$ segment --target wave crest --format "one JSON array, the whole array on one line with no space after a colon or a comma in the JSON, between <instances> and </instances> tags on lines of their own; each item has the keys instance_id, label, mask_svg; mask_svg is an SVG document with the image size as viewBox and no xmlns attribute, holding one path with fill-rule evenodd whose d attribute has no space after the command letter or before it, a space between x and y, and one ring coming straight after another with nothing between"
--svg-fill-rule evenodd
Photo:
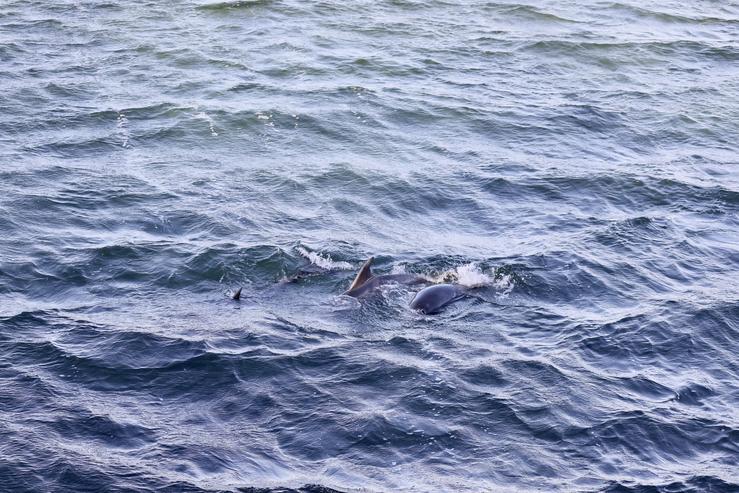
<instances>
[{"instance_id":1,"label":"wave crest","mask_svg":"<svg viewBox=\"0 0 739 493\"><path fill-rule=\"evenodd\" d=\"M301 246L296 248L300 255L308 259L313 264L328 270L351 270L355 268L351 263L343 261L334 261L329 255L311 251Z\"/></svg>"}]
</instances>

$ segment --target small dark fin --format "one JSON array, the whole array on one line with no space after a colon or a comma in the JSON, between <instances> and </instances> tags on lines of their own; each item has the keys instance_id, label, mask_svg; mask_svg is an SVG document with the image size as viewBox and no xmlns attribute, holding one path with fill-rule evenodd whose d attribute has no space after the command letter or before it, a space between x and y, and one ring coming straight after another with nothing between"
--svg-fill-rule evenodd
<instances>
[{"instance_id":1,"label":"small dark fin","mask_svg":"<svg viewBox=\"0 0 739 493\"><path fill-rule=\"evenodd\" d=\"M371 265L374 260L374 257L370 257L363 265L360 269L357 275L348 290L350 291L359 287L372 277L373 277L371 270Z\"/></svg>"},{"instance_id":2,"label":"small dark fin","mask_svg":"<svg viewBox=\"0 0 739 493\"><path fill-rule=\"evenodd\" d=\"M236 300L240 300L241 297L242 287L239 287L237 291L236 291L232 294L231 299Z\"/></svg>"}]
</instances>

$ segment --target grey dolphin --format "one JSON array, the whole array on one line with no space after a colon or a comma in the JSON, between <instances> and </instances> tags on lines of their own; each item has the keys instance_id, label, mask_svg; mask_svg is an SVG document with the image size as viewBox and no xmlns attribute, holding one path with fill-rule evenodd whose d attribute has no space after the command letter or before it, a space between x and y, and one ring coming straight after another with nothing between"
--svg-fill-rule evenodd
<instances>
[{"instance_id":1,"label":"grey dolphin","mask_svg":"<svg viewBox=\"0 0 739 493\"><path fill-rule=\"evenodd\" d=\"M372 292L380 286L389 283L417 284L429 282L422 277L410 274L398 274L374 275L371 270L371 265L375 257L371 257L363 264L349 289L342 294L353 297L359 297Z\"/></svg>"},{"instance_id":2,"label":"grey dolphin","mask_svg":"<svg viewBox=\"0 0 739 493\"><path fill-rule=\"evenodd\" d=\"M425 314L432 314L437 313L445 306L465 296L467 291L461 286L452 284L436 284L425 288L418 292L410 303L410 307Z\"/></svg>"}]
</instances>

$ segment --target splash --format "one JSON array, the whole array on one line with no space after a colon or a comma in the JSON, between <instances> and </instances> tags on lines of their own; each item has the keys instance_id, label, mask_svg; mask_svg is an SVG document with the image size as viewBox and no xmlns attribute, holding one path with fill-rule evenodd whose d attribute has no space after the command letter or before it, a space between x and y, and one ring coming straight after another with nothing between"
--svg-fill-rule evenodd
<instances>
[{"instance_id":1,"label":"splash","mask_svg":"<svg viewBox=\"0 0 739 493\"><path fill-rule=\"evenodd\" d=\"M472 262L441 273L441 274L432 280L435 282L454 282L469 288L476 288L489 286L493 287L502 294L508 294L514 287L513 277L509 274L504 274L493 270L486 272L476 263Z\"/></svg>"},{"instance_id":2,"label":"splash","mask_svg":"<svg viewBox=\"0 0 739 493\"><path fill-rule=\"evenodd\" d=\"M308 259L314 264L322 268L329 270L350 270L355 269L353 265L347 262L339 261L335 261L328 256L328 255L310 251L301 246L296 249L301 255Z\"/></svg>"},{"instance_id":3,"label":"splash","mask_svg":"<svg viewBox=\"0 0 739 493\"><path fill-rule=\"evenodd\" d=\"M493 285L498 291L498 295L506 296L511 293L514 287L514 279L512 274L500 274L496 273L496 276Z\"/></svg>"},{"instance_id":4,"label":"splash","mask_svg":"<svg viewBox=\"0 0 739 493\"><path fill-rule=\"evenodd\" d=\"M471 263L456 267L454 273L458 283L469 288L488 286L492 285L495 281L494 277L482 271L482 269L475 263Z\"/></svg>"}]
</instances>

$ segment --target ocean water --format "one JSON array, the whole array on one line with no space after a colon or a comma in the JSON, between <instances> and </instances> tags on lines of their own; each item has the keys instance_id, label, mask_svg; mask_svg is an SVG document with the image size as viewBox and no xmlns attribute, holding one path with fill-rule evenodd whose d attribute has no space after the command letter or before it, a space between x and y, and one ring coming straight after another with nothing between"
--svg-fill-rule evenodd
<instances>
[{"instance_id":1,"label":"ocean water","mask_svg":"<svg viewBox=\"0 0 739 493\"><path fill-rule=\"evenodd\" d=\"M0 4L0 492L218 492L490 492L739 492L739 3L727 1L349 1L275 0L207 1L3 0ZM469 286L472 295L429 317L407 307L418 287L390 284L363 300L341 297L362 262L374 255L377 273L407 272ZM228 298L243 286L240 303Z\"/></svg>"}]
</instances>

